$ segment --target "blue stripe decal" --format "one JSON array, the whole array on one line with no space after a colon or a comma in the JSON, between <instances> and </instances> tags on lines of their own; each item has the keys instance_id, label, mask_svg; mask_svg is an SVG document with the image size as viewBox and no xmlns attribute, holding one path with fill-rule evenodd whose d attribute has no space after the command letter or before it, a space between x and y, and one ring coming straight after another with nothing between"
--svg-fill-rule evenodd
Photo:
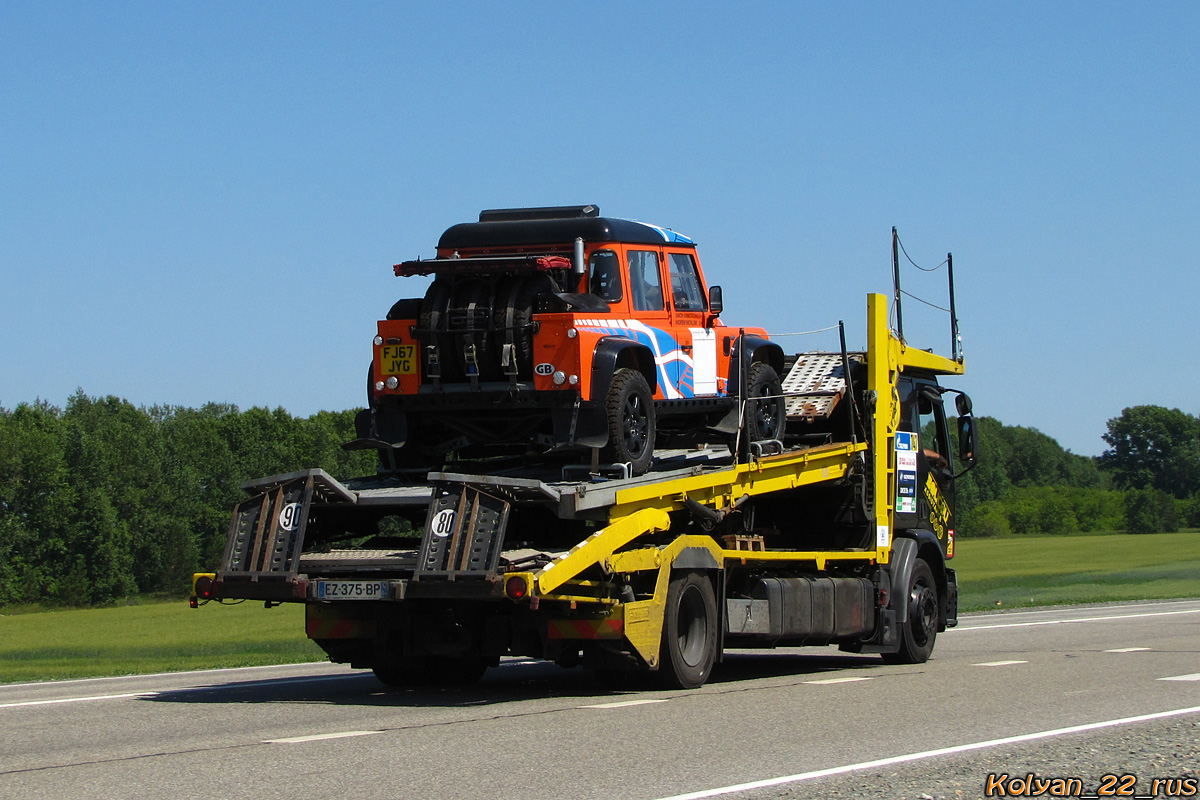
<instances>
[{"instance_id":1,"label":"blue stripe decal","mask_svg":"<svg viewBox=\"0 0 1200 800\"><path fill-rule=\"evenodd\" d=\"M623 220L634 223L656 231L665 243L692 245L696 244L693 239L677 232L654 225L634 220Z\"/></svg>"}]
</instances>

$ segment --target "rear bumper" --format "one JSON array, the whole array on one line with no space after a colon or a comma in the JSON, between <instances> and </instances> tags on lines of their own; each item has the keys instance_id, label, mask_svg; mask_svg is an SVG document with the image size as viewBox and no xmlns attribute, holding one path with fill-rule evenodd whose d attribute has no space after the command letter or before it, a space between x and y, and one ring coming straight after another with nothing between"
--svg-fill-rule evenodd
<instances>
[{"instance_id":1,"label":"rear bumper","mask_svg":"<svg viewBox=\"0 0 1200 800\"><path fill-rule=\"evenodd\" d=\"M602 447L608 443L607 419L602 405L583 401L572 391L541 391L499 383L500 388L481 388L457 387L411 395L378 397L359 431L360 439L372 439L397 447L404 445L411 436L418 436L425 442L465 439L474 444L516 444L528 441L539 441L558 447Z\"/></svg>"}]
</instances>

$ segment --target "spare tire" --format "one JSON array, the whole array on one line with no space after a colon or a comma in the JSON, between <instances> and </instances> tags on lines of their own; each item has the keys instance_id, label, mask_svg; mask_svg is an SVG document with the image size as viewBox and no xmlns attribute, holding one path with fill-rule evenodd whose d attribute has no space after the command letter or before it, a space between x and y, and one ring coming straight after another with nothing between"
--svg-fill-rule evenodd
<instances>
[{"instance_id":1,"label":"spare tire","mask_svg":"<svg viewBox=\"0 0 1200 800\"><path fill-rule=\"evenodd\" d=\"M430 285L421 303L418 321L418 337L421 342L422 376L430 376L429 353L425 346L436 345L439 355L440 377L442 381L450 381L461 380L461 373L458 369L457 361L453 354L453 338L448 333L448 314L453 288L451 281L445 278L438 278Z\"/></svg>"},{"instance_id":2,"label":"spare tire","mask_svg":"<svg viewBox=\"0 0 1200 800\"><path fill-rule=\"evenodd\" d=\"M485 381L499 380L500 376L498 350L494 342L495 337L491 327L495 301L493 285L484 279L461 280L455 285L451 302L449 323L452 333L453 358L462 377L469 378L473 372L468 362L467 349L470 344L475 345L475 365L478 378Z\"/></svg>"},{"instance_id":3,"label":"spare tire","mask_svg":"<svg viewBox=\"0 0 1200 800\"><path fill-rule=\"evenodd\" d=\"M518 275L501 282L497 289L493 315L493 325L496 330L496 363L504 376L504 353L505 345L512 345L517 367L517 379L522 380L532 380L534 355L532 322L537 295L555 291L555 285L548 275L539 274L535 275Z\"/></svg>"}]
</instances>

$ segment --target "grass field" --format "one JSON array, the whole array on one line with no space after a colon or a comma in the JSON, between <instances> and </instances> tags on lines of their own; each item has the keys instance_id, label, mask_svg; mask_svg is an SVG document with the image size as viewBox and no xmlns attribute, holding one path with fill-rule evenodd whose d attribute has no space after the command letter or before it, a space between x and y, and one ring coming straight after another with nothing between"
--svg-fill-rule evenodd
<instances>
[{"instance_id":1,"label":"grass field","mask_svg":"<svg viewBox=\"0 0 1200 800\"><path fill-rule=\"evenodd\" d=\"M323 653L304 637L303 608L292 604L265 610L262 603L211 604L194 611L182 600L98 609L62 610L22 610L0 613L0 683L323 660ZM1106 535L960 540L954 561L960 587L960 609L964 611L1025 606L1200 596L1200 532L1148 535Z\"/></svg>"},{"instance_id":2,"label":"grass field","mask_svg":"<svg viewBox=\"0 0 1200 800\"><path fill-rule=\"evenodd\" d=\"M261 602L221 605L215 603L193 610L184 599L109 608L38 611L0 616L0 682L16 682L315 661L324 659L324 653L305 637L303 606L289 604L266 610Z\"/></svg>"},{"instance_id":3,"label":"grass field","mask_svg":"<svg viewBox=\"0 0 1200 800\"><path fill-rule=\"evenodd\" d=\"M960 591L960 610L967 611L1011 607L1086 603L1128 600L1200 597L1200 532L1130 535L1121 534L1030 537L972 540L960 540L952 566L956 569Z\"/></svg>"}]
</instances>

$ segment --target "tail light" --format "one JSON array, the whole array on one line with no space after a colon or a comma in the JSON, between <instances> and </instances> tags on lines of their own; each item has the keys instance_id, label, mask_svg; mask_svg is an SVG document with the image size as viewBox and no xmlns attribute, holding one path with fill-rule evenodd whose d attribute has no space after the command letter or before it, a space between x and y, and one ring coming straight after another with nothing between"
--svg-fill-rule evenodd
<instances>
[{"instance_id":1,"label":"tail light","mask_svg":"<svg viewBox=\"0 0 1200 800\"><path fill-rule=\"evenodd\" d=\"M213 598L215 590L215 581L212 575L200 575L195 580L193 586L193 592L196 598L207 601Z\"/></svg>"},{"instance_id":2,"label":"tail light","mask_svg":"<svg viewBox=\"0 0 1200 800\"><path fill-rule=\"evenodd\" d=\"M508 577L505 583L504 591L506 596L510 599L515 600L521 600L528 596L529 584L525 576L517 574Z\"/></svg>"}]
</instances>

